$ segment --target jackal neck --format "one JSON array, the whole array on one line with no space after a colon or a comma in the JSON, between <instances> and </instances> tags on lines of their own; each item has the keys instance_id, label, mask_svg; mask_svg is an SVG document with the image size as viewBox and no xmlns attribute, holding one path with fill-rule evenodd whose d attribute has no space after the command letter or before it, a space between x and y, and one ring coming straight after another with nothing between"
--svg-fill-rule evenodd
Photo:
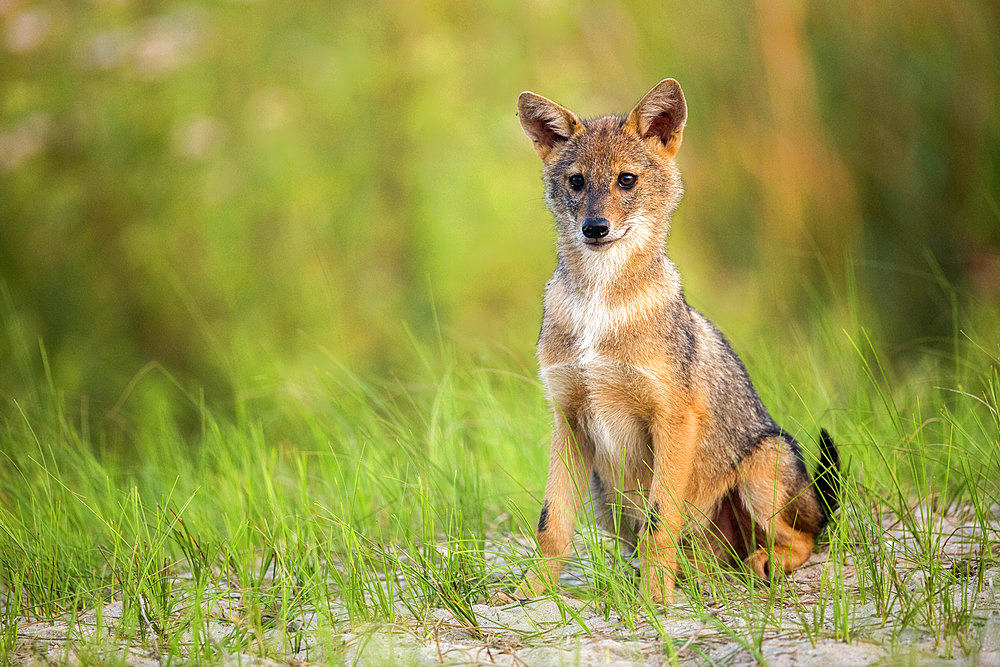
<instances>
[{"instance_id":1,"label":"jackal neck","mask_svg":"<svg viewBox=\"0 0 1000 667\"><path fill-rule=\"evenodd\" d=\"M595 251L578 247L560 248L557 276L563 279L572 291L602 300L609 305L619 305L647 301L654 296L656 301L672 301L681 294L681 279L676 266L666 255L661 247L644 253L625 247L613 247L603 251Z\"/></svg>"}]
</instances>

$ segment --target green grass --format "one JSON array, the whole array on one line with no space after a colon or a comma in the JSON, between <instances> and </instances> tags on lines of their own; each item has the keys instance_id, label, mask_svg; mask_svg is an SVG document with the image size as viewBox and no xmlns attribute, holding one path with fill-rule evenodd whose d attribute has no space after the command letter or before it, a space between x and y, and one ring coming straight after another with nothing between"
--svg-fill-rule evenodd
<instances>
[{"instance_id":1,"label":"green grass","mask_svg":"<svg viewBox=\"0 0 1000 667\"><path fill-rule=\"evenodd\" d=\"M125 396L112 427L74 406L43 376L25 396L9 398L0 410L0 657L19 651L18 623L68 621L76 656L101 660L154 650L162 656L211 661L239 652L286 660L310 645L309 659L345 657L344 634L444 609L474 636L483 636L474 605L514 582L534 562L512 546L503 565L493 555L510 535L531 535L544 486L550 418L531 361L498 353L474 354L444 342L433 348L415 346L412 374L392 379L358 378L318 349L312 371L293 380L276 377L242 389L233 405L209 407L199 394L186 392L159 368L139 379L159 387L158 400L132 406ZM913 630L931 636L944 654L977 649L975 596L988 568L1000 563L995 522L1000 493L1000 351L994 338L960 330L945 355L925 348L907 370L891 370L885 352L866 330L845 331L819 316L812 328L792 331L797 344L777 358L763 339L743 350L758 386L777 418L813 451L820 424L831 430L841 447L846 479L840 516L827 533L830 566L808 600L786 579L762 582L737 569L699 575L686 565L680 588L685 605L664 615L637 591L631 567L585 521L581 526L582 585L569 592L630 628L652 624L663 636L665 655L674 657L686 639L670 635L671 615L695 615L756 657L769 634L789 626L810 641L831 637L849 643L882 627L881 641L896 647ZM978 525L979 557L960 562L941 559L942 515L963 514ZM567 623L582 623L574 610L558 598ZM857 585L849 590L843 577L848 565L856 569ZM111 602L120 602L120 614L93 616ZM995 332L993 314L979 314L978 325ZM919 576L901 576L895 559L912 566ZM882 516L895 516L894 534L883 531Z\"/></svg>"}]
</instances>

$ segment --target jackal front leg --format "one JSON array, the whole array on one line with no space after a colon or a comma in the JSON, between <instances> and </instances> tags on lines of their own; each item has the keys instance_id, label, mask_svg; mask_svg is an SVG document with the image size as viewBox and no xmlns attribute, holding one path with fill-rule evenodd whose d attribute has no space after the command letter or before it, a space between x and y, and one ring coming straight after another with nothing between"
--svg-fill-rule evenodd
<instances>
[{"instance_id":1,"label":"jackal front leg","mask_svg":"<svg viewBox=\"0 0 1000 667\"><path fill-rule=\"evenodd\" d=\"M677 563L677 552L683 521L683 508L693 463L703 411L693 406L678 414L656 417L652 425L653 459L652 480L649 495L649 516L640 548L642 589L648 593L654 602L672 603Z\"/></svg>"},{"instance_id":2,"label":"jackal front leg","mask_svg":"<svg viewBox=\"0 0 1000 667\"><path fill-rule=\"evenodd\" d=\"M528 598L533 597L542 591L547 583L555 584L565 564L565 557L569 552L574 530L575 519L587 489L592 465L591 457L563 415L557 409L556 421L551 448L547 484L536 535L541 556L545 559L544 569L540 574L534 571L529 573L519 590L520 596Z\"/></svg>"}]
</instances>

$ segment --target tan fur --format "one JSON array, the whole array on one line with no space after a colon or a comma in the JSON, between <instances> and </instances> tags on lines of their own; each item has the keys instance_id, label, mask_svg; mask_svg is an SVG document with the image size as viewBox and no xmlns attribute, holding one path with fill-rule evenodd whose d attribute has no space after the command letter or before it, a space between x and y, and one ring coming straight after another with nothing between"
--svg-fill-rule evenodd
<instances>
[{"instance_id":1,"label":"tan fur","mask_svg":"<svg viewBox=\"0 0 1000 667\"><path fill-rule=\"evenodd\" d=\"M676 266L663 254L671 215L683 192L674 159L681 144L687 108L678 83L668 78L653 88L626 117L607 116L589 122L544 97L525 92L519 98L519 119L542 161L547 203L557 219L559 264L547 287L538 358L555 421L545 499L539 523L538 546L547 563L543 577L528 577L519 594L530 597L558 578L570 545L575 520L590 487L597 512L624 540L640 549L643 588L657 601L671 600L679 546L684 532L704 535L717 554L734 553L764 576L772 559L787 573L806 558L825 519L795 443L775 425L754 392L742 364L710 322L686 304Z\"/></svg>"}]
</instances>

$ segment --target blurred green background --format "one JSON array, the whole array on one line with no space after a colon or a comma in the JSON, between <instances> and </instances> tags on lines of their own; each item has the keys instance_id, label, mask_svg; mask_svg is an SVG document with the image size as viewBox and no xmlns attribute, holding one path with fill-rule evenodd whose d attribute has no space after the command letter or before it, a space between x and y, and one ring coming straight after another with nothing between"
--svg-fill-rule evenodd
<instances>
[{"instance_id":1,"label":"blurred green background","mask_svg":"<svg viewBox=\"0 0 1000 667\"><path fill-rule=\"evenodd\" d=\"M679 160L688 192L674 220L671 253L686 278L689 299L737 338L767 335L781 345L785 327L820 307L860 309L866 325L880 332L902 360L915 343L951 338L955 307L971 314L1000 305L1000 10L995 2L697 2L280 2L274 1L0 0L0 317L0 393L13 397L48 365L53 383L95 415L114 411L152 361L167 369L137 384L174 382L224 404L240 393L262 392L329 357L357 372L394 375L414 363L413 342L445 338L469 349L507 349L530 370L545 281L554 266L553 223L544 208L538 161L514 116L517 93L531 88L586 116L627 111L648 88L667 75L682 82L690 115Z\"/></svg>"}]
</instances>

